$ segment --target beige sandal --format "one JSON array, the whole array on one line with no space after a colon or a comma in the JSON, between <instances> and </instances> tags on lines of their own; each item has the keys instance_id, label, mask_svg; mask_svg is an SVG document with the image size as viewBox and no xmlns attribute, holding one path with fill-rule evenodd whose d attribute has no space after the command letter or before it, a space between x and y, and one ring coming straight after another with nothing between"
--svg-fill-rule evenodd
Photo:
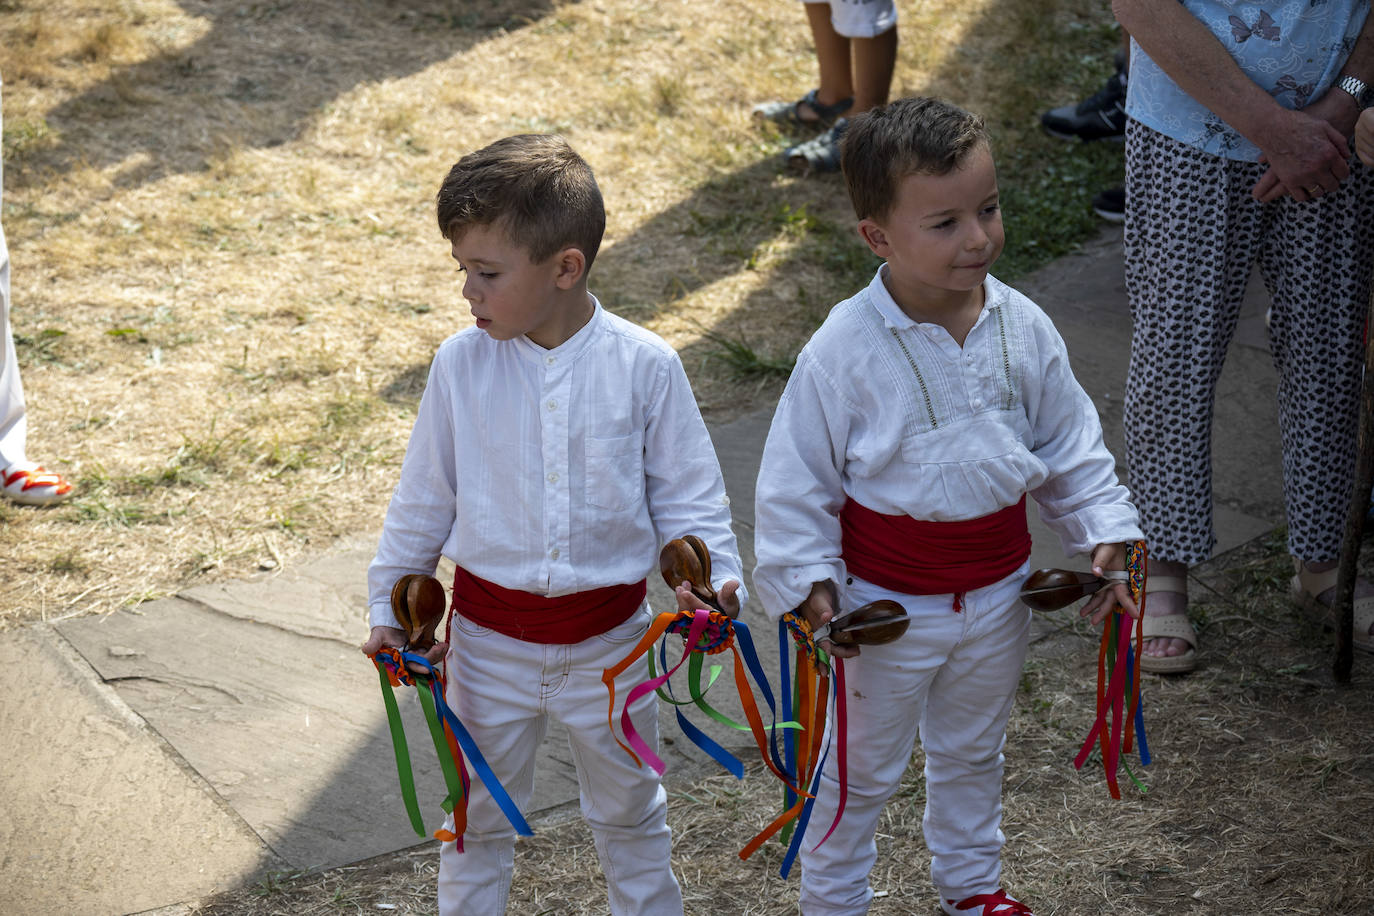
<instances>
[{"instance_id":1,"label":"beige sandal","mask_svg":"<svg viewBox=\"0 0 1374 916\"><path fill-rule=\"evenodd\" d=\"M1290 595L1308 617L1334 630L1335 622L1331 607L1319 600L1319 595L1336 587L1339 573L1338 567L1321 573L1308 571L1304 564L1295 558L1295 574L1290 582ZM1362 651L1374 653L1374 638L1370 634L1370 628L1374 623L1374 595L1353 600L1353 623L1352 646Z\"/></svg>"},{"instance_id":2,"label":"beige sandal","mask_svg":"<svg viewBox=\"0 0 1374 916\"><path fill-rule=\"evenodd\" d=\"M1189 647L1183 654L1169 656L1154 656L1142 654L1140 660L1141 671L1162 674L1181 674L1193 671L1196 666L1196 649L1198 642L1196 631L1186 613L1159 616L1144 615L1142 626L1143 638L1175 638L1185 641ZM1145 591L1147 595L1154 592L1170 592L1187 595L1186 577L1161 576L1147 576Z\"/></svg>"}]
</instances>

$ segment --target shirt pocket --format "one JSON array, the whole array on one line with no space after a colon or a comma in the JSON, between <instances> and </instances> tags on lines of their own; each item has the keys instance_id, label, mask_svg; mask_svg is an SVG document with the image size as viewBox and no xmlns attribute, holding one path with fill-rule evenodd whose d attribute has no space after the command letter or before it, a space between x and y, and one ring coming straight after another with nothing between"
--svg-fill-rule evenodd
<instances>
[{"instance_id":1,"label":"shirt pocket","mask_svg":"<svg viewBox=\"0 0 1374 916\"><path fill-rule=\"evenodd\" d=\"M585 437L585 498L588 505L612 511L623 511L637 506L642 499L644 490L643 449L641 437L633 435L610 438Z\"/></svg>"}]
</instances>

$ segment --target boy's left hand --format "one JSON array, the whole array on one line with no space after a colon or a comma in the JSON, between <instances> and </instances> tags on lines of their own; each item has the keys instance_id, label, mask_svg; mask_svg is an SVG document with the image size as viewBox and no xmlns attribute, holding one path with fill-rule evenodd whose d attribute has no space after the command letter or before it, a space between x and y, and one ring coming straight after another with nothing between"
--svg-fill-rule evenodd
<instances>
[{"instance_id":1,"label":"boy's left hand","mask_svg":"<svg viewBox=\"0 0 1374 916\"><path fill-rule=\"evenodd\" d=\"M740 583L736 580L729 580L717 591L717 599L720 605L720 611L732 619L738 619L740 608L740 603L737 593ZM714 610L691 591L690 585L684 581L674 590L679 612L692 611L700 609Z\"/></svg>"},{"instance_id":2,"label":"boy's left hand","mask_svg":"<svg viewBox=\"0 0 1374 916\"><path fill-rule=\"evenodd\" d=\"M1131 596L1128 584L1123 581L1117 581L1093 594L1080 610L1080 616L1091 617L1091 623L1095 626L1101 623L1119 604L1132 618L1139 617L1139 610ZM1101 577L1106 570L1126 570L1126 548L1124 543L1097 545L1092 554L1092 572Z\"/></svg>"}]
</instances>

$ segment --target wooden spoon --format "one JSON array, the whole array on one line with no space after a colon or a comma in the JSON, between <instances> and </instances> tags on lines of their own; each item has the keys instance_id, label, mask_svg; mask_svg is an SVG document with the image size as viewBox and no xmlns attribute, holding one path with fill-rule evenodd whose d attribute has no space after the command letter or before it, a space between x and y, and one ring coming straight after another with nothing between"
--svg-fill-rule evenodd
<instances>
[{"instance_id":1,"label":"wooden spoon","mask_svg":"<svg viewBox=\"0 0 1374 916\"><path fill-rule=\"evenodd\" d=\"M1027 579L1020 593L1021 600L1034 610L1045 611L1057 610L1094 593L1115 581L1125 581L1127 574L1123 571L1110 570L1104 578L1089 573L1053 568L1035 570Z\"/></svg>"},{"instance_id":2,"label":"wooden spoon","mask_svg":"<svg viewBox=\"0 0 1374 916\"><path fill-rule=\"evenodd\" d=\"M394 615L407 634L407 649L423 653L435 644L435 631L446 610L446 598L443 585L433 576L410 574L399 578L391 591L391 604Z\"/></svg>"},{"instance_id":3,"label":"wooden spoon","mask_svg":"<svg viewBox=\"0 0 1374 916\"><path fill-rule=\"evenodd\" d=\"M820 628L813 636L817 641L828 638L838 646L877 645L892 642L904 634L909 626L910 620L903 606L896 601L883 599L866 604Z\"/></svg>"},{"instance_id":4,"label":"wooden spoon","mask_svg":"<svg viewBox=\"0 0 1374 916\"><path fill-rule=\"evenodd\" d=\"M689 535L674 539L665 544L660 554L660 570L666 584L674 590L685 581L693 593L705 604L718 611L722 610L716 593L710 582L711 563L708 549L703 541L695 535Z\"/></svg>"}]
</instances>

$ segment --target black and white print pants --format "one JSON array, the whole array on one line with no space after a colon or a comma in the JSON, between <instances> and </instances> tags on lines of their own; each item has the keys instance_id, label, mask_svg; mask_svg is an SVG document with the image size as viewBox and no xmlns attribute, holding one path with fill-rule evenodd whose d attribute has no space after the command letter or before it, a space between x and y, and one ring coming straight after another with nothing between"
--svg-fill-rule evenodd
<instances>
[{"instance_id":1,"label":"black and white print pants","mask_svg":"<svg viewBox=\"0 0 1374 916\"><path fill-rule=\"evenodd\" d=\"M1365 323L1374 258L1374 173L1352 158L1351 174L1338 190L1302 204L1288 197L1263 205L1249 195L1266 166L1212 156L1130 121L1126 141L1127 216L1124 248L1133 337L1126 392L1125 425L1129 484L1153 558L1193 564L1210 558L1213 547L1211 433L1216 386L1237 322L1247 280L1256 261L1272 298L1270 348L1278 376L1278 402L1290 554L1308 561L1337 560L1352 487Z\"/></svg>"}]
</instances>

